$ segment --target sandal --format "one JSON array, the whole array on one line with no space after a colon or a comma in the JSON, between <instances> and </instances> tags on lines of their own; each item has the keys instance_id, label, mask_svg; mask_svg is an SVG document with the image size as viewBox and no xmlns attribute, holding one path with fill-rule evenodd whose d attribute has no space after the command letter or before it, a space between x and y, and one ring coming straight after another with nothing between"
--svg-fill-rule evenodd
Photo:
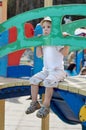
<instances>
[{"instance_id":1,"label":"sandal","mask_svg":"<svg viewBox=\"0 0 86 130\"><path fill-rule=\"evenodd\" d=\"M38 118L42 118L46 117L49 113L50 112L50 108L48 107L42 106L39 110L36 115Z\"/></svg>"},{"instance_id":2,"label":"sandal","mask_svg":"<svg viewBox=\"0 0 86 130\"><path fill-rule=\"evenodd\" d=\"M38 101L34 102L31 102L30 105L25 112L26 114L30 114L41 108L41 107Z\"/></svg>"}]
</instances>

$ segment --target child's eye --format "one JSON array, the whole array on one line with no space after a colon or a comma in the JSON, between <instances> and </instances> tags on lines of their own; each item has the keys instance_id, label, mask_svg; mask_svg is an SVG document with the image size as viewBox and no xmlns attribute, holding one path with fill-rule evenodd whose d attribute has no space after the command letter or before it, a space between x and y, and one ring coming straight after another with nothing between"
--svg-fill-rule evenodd
<instances>
[{"instance_id":1,"label":"child's eye","mask_svg":"<svg viewBox=\"0 0 86 130\"><path fill-rule=\"evenodd\" d=\"M48 26L48 28L51 28L51 26Z\"/></svg>"}]
</instances>

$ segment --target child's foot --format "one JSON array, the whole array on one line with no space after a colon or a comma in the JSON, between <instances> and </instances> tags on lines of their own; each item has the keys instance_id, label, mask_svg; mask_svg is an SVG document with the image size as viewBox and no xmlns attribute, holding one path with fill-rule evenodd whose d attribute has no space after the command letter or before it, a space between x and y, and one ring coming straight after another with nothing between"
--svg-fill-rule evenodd
<instances>
[{"instance_id":1,"label":"child's foot","mask_svg":"<svg viewBox=\"0 0 86 130\"><path fill-rule=\"evenodd\" d=\"M26 99L27 100L31 100L32 98L32 96L31 96Z\"/></svg>"},{"instance_id":2,"label":"child's foot","mask_svg":"<svg viewBox=\"0 0 86 130\"><path fill-rule=\"evenodd\" d=\"M38 118L42 118L46 117L49 113L50 112L50 108L45 106L42 106L39 110L36 115Z\"/></svg>"},{"instance_id":3,"label":"child's foot","mask_svg":"<svg viewBox=\"0 0 86 130\"><path fill-rule=\"evenodd\" d=\"M25 112L26 114L30 114L41 108L41 107L38 101L34 102L31 102L30 105Z\"/></svg>"}]
</instances>

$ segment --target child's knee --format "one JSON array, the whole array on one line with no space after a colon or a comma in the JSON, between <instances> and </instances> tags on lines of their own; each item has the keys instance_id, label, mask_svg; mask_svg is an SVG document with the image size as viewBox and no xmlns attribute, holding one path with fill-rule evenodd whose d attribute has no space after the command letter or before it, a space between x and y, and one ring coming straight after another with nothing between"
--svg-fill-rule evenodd
<instances>
[{"instance_id":1,"label":"child's knee","mask_svg":"<svg viewBox=\"0 0 86 130\"><path fill-rule=\"evenodd\" d=\"M41 82L40 79L36 78L37 77L33 77L31 78L30 78L29 82L31 83L29 84L37 85Z\"/></svg>"},{"instance_id":2,"label":"child's knee","mask_svg":"<svg viewBox=\"0 0 86 130\"><path fill-rule=\"evenodd\" d=\"M43 81L44 86L47 87L57 87L58 83L58 81L54 81L49 79L47 79Z\"/></svg>"}]
</instances>

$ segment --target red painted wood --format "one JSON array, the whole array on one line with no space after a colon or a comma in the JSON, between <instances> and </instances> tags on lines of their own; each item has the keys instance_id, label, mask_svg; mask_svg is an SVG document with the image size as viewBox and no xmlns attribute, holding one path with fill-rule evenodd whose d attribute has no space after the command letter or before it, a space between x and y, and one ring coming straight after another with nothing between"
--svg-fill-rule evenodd
<instances>
[{"instance_id":1,"label":"red painted wood","mask_svg":"<svg viewBox=\"0 0 86 130\"><path fill-rule=\"evenodd\" d=\"M20 59L22 55L26 49L22 49L24 50L20 50L12 53L8 55L8 66L19 65L20 61ZM29 23L25 23L24 30L25 35L28 39L29 38L34 36L34 30L33 25ZM13 27L9 29L9 44L11 44L16 41L17 37L17 28L15 27Z\"/></svg>"}]
</instances>

